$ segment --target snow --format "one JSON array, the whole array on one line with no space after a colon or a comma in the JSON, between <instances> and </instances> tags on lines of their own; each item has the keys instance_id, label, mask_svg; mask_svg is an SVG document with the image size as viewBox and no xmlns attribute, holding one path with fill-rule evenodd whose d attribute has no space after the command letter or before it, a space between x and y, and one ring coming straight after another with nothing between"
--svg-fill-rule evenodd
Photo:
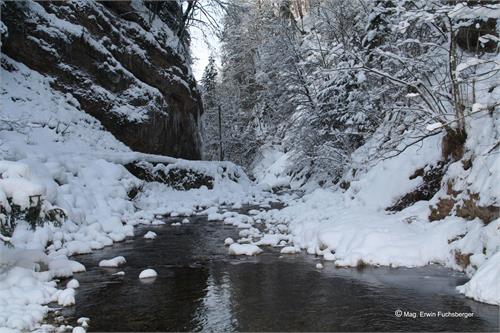
<instances>
[{"instance_id":1,"label":"snow","mask_svg":"<svg viewBox=\"0 0 500 333\"><path fill-rule=\"evenodd\" d=\"M443 127L443 124L440 122L435 122L437 123L430 124L426 126L426 130L430 132Z\"/></svg>"},{"instance_id":2,"label":"snow","mask_svg":"<svg viewBox=\"0 0 500 333\"><path fill-rule=\"evenodd\" d=\"M422 216L416 216L415 222L409 223L404 219L413 216L409 214L391 215L360 207L352 208L339 193L319 189L303 197L301 201L295 202L280 211L272 212L270 218L275 220L288 221L294 245L307 250L310 253L323 256L328 260L334 260L338 266L356 266L361 259L366 264L410 267L426 265L432 263L452 264L453 260L448 240L466 231L467 223L458 223L457 221L428 223Z\"/></svg>"},{"instance_id":3,"label":"snow","mask_svg":"<svg viewBox=\"0 0 500 333\"><path fill-rule=\"evenodd\" d=\"M67 288L61 291L58 291L57 296L57 302L58 304L63 306L67 306L75 304L75 290L72 288Z\"/></svg>"},{"instance_id":4,"label":"snow","mask_svg":"<svg viewBox=\"0 0 500 333\"><path fill-rule=\"evenodd\" d=\"M224 245L228 246L233 244L234 242L235 241L231 238L229 237L224 240Z\"/></svg>"},{"instance_id":5,"label":"snow","mask_svg":"<svg viewBox=\"0 0 500 333\"><path fill-rule=\"evenodd\" d=\"M72 331L72 333L84 333L86 332L85 328L84 328L80 326L76 326L78 327L74 327Z\"/></svg>"},{"instance_id":6,"label":"snow","mask_svg":"<svg viewBox=\"0 0 500 333\"><path fill-rule=\"evenodd\" d=\"M72 279L66 284L66 288L76 289L79 288L80 285L78 280L74 279Z\"/></svg>"},{"instance_id":7,"label":"snow","mask_svg":"<svg viewBox=\"0 0 500 333\"><path fill-rule=\"evenodd\" d=\"M500 305L500 252L498 252L486 261L473 276L471 280L462 286L457 287L458 290L466 296L484 302L492 304Z\"/></svg>"},{"instance_id":8,"label":"snow","mask_svg":"<svg viewBox=\"0 0 500 333\"><path fill-rule=\"evenodd\" d=\"M421 176L411 180L408 179L417 169L422 168L429 164L433 165L441 159L441 135L437 135L427 139L420 145L414 145L395 158L385 159L372 166L365 160L368 155L366 150L371 148L369 143L357 150L353 155L353 167L358 168L361 172L357 173L363 176L352 179L350 186L346 193L346 197L351 197L353 206L363 206L378 210L383 210L395 203L398 198L407 193L423 182ZM400 145L404 146L405 142Z\"/></svg>"},{"instance_id":9,"label":"snow","mask_svg":"<svg viewBox=\"0 0 500 333\"><path fill-rule=\"evenodd\" d=\"M281 249L280 253L285 254L294 254L302 252L300 251L302 250L298 247L292 246L286 246Z\"/></svg>"},{"instance_id":10,"label":"snow","mask_svg":"<svg viewBox=\"0 0 500 333\"><path fill-rule=\"evenodd\" d=\"M286 174L289 162L288 155L271 146L261 149L261 158L257 159L258 163L253 164L252 173L259 184L264 185L270 188L277 187L290 186L291 176Z\"/></svg>"},{"instance_id":11,"label":"snow","mask_svg":"<svg viewBox=\"0 0 500 333\"><path fill-rule=\"evenodd\" d=\"M143 238L148 239L154 239L158 236L157 235L156 233L152 231L148 231L143 237Z\"/></svg>"},{"instance_id":12,"label":"snow","mask_svg":"<svg viewBox=\"0 0 500 333\"><path fill-rule=\"evenodd\" d=\"M156 271L152 269L145 269L147 270L143 270L139 275L139 279L143 279L156 277L158 275Z\"/></svg>"},{"instance_id":13,"label":"snow","mask_svg":"<svg viewBox=\"0 0 500 333\"><path fill-rule=\"evenodd\" d=\"M122 256L118 256L111 259L106 260L102 260L99 262L99 266L102 267L117 267L125 263L126 263L126 259Z\"/></svg>"},{"instance_id":14,"label":"snow","mask_svg":"<svg viewBox=\"0 0 500 333\"><path fill-rule=\"evenodd\" d=\"M86 317L80 317L77 321L77 323L83 326L84 327L88 327L88 323L90 320L90 318Z\"/></svg>"},{"instance_id":15,"label":"snow","mask_svg":"<svg viewBox=\"0 0 500 333\"><path fill-rule=\"evenodd\" d=\"M256 255L262 252L262 250L257 246L253 244L240 244L234 243L229 246L229 250L228 250L230 255L244 255L251 256Z\"/></svg>"},{"instance_id":16,"label":"snow","mask_svg":"<svg viewBox=\"0 0 500 333\"><path fill-rule=\"evenodd\" d=\"M418 97L421 95L417 93L409 93L407 94L406 95L407 98L413 98Z\"/></svg>"},{"instance_id":17,"label":"snow","mask_svg":"<svg viewBox=\"0 0 500 333\"><path fill-rule=\"evenodd\" d=\"M323 269L324 267L321 263L317 263L315 267L318 269Z\"/></svg>"},{"instance_id":18,"label":"snow","mask_svg":"<svg viewBox=\"0 0 500 333\"><path fill-rule=\"evenodd\" d=\"M0 327L5 327L17 330L29 329L30 330L35 328L38 322L42 320L48 311L48 307L44 304L51 302L56 291L56 283L50 280L50 274L35 272L31 269L20 267L14 267L8 270L0 272Z\"/></svg>"},{"instance_id":19,"label":"snow","mask_svg":"<svg viewBox=\"0 0 500 333\"><path fill-rule=\"evenodd\" d=\"M6 199L7 198L11 198L13 204L19 205L22 210L35 204L36 196L40 196L45 194L46 188L32 176L31 171L28 165L23 163L16 163L8 161L0 161L0 171L1 175L0 184L0 202L10 211L10 206Z\"/></svg>"}]
</instances>

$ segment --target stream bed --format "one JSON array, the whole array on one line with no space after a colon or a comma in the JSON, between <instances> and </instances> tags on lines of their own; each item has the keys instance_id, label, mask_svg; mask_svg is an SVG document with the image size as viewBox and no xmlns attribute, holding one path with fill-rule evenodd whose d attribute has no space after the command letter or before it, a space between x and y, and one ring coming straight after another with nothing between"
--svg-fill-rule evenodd
<instances>
[{"instance_id":1,"label":"stream bed","mask_svg":"<svg viewBox=\"0 0 500 333\"><path fill-rule=\"evenodd\" d=\"M437 266L410 269L381 267L351 268L336 268L332 262L323 262L324 268L316 268L319 258L307 254L281 255L278 249L264 248L265 252L255 257L229 256L223 242L226 237L237 239L238 230L220 221L207 221L206 216L190 217L191 223L178 226L170 226L176 219L168 219L166 225L152 226L141 226L135 229L136 237L94 253L74 257L86 266L88 271L74 275L81 283L76 295L77 305L61 309L68 323L74 324L79 317L90 317L90 331L379 331L499 331L499 307L475 302L457 293L455 287L468 281L464 274ZM98 268L98 261L121 255L126 258L127 263L118 268ZM156 279L140 280L138 274L145 268L152 268L158 272ZM154 241L141 238L150 229L159 235ZM112 275L124 270L125 276Z\"/></svg>"}]
</instances>

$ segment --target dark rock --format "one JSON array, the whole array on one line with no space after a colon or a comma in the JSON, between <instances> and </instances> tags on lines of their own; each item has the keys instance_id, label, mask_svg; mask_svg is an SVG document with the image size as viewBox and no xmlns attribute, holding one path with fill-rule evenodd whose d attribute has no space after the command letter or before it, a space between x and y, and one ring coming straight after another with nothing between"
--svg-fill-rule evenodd
<instances>
[{"instance_id":1,"label":"dark rock","mask_svg":"<svg viewBox=\"0 0 500 333\"><path fill-rule=\"evenodd\" d=\"M472 220L476 218L480 219L487 224L496 219L500 216L500 207L493 205L486 206L482 206L478 204L479 198L479 194L475 193L469 193L469 198L465 200L460 204L457 205L456 210L456 215L463 218L468 220Z\"/></svg>"},{"instance_id":2,"label":"dark rock","mask_svg":"<svg viewBox=\"0 0 500 333\"><path fill-rule=\"evenodd\" d=\"M451 214L453 208L455 204L456 203L454 199L448 198L443 198L438 201L438 202L435 207L429 207L431 208L431 212L429 216L429 221L434 221L443 219Z\"/></svg>"},{"instance_id":3,"label":"dark rock","mask_svg":"<svg viewBox=\"0 0 500 333\"><path fill-rule=\"evenodd\" d=\"M431 212L429 216L430 221L440 220L450 215L455 208L455 215L463 218L467 220L472 220L478 218L487 224L500 217L500 207L493 205L483 206L478 204L480 197L478 193L472 193L468 191L464 193L466 199L457 200L456 197L463 192L461 191L454 191L451 183L447 183L447 195L439 200L435 207L431 207Z\"/></svg>"},{"instance_id":4,"label":"dark rock","mask_svg":"<svg viewBox=\"0 0 500 333\"><path fill-rule=\"evenodd\" d=\"M410 206L419 201L425 200L429 200L439 191L444 173L446 164L443 162L438 162L436 166L431 166L426 172L425 168L417 169L408 179L414 179L420 176L423 178L423 183L414 190L406 194L402 197L392 206L385 209L388 211L400 211Z\"/></svg>"},{"instance_id":5,"label":"dark rock","mask_svg":"<svg viewBox=\"0 0 500 333\"><path fill-rule=\"evenodd\" d=\"M137 161L126 164L125 167L128 171L138 178L150 182L159 182L164 183L178 190L188 190L205 186L210 189L212 189L214 185L214 179L210 176L188 168L172 167L168 167L168 165L161 163L156 163L141 161Z\"/></svg>"}]
</instances>

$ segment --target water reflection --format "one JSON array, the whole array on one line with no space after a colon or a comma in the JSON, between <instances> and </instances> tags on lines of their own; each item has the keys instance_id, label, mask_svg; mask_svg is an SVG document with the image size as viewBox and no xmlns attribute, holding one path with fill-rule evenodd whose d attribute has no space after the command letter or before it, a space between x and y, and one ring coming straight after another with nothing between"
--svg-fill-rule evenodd
<instances>
[{"instance_id":1,"label":"water reflection","mask_svg":"<svg viewBox=\"0 0 500 333\"><path fill-rule=\"evenodd\" d=\"M414 269L368 268L363 270L349 269L337 269L327 264L322 271L315 268L315 258L306 255L281 257L275 252L268 252L256 257L246 258L227 256L222 241L225 237L235 237L237 231L218 222L209 222L201 217L193 220L191 224L178 227L163 226L157 228L158 238L152 242L140 238L79 258L86 266L88 271L77 275L81 285L77 295L77 305L66 309L65 313L73 323L79 316L91 317L90 330L97 331L337 331L394 331L398 330L421 331L449 330L454 331L498 331L498 308L469 300L457 294L453 287L464 282L464 276L438 267ZM399 318L394 315L396 309L411 311L443 311L474 312L474 318ZM95 264L101 259L117 255L126 256L127 264L119 269L101 269ZM158 276L153 283L144 284L138 278L140 271L147 267L156 269ZM126 271L124 276L112 276L118 270ZM145 233L146 228L136 233Z\"/></svg>"},{"instance_id":2,"label":"water reflection","mask_svg":"<svg viewBox=\"0 0 500 333\"><path fill-rule=\"evenodd\" d=\"M217 332L226 332L236 330L237 322L233 315L232 303L231 300L231 288L228 274L218 274L221 272L210 272L215 274L209 276L208 283L207 292L202 302L194 314L194 319L198 324L194 330L197 331L209 330Z\"/></svg>"}]
</instances>

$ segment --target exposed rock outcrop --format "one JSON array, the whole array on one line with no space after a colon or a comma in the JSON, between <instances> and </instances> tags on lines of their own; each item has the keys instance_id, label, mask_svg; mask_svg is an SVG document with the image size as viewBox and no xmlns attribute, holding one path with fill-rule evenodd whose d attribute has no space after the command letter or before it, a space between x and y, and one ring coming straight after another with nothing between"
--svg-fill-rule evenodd
<instances>
[{"instance_id":1,"label":"exposed rock outcrop","mask_svg":"<svg viewBox=\"0 0 500 333\"><path fill-rule=\"evenodd\" d=\"M201 101L189 65L189 57L186 42L181 43L180 38L185 40L186 34L180 31L181 8L177 2L161 1L144 3L140 1L58 1L50 2L14 1L1 4L2 36L2 54L22 63L42 74L51 76L53 88L70 93L77 99L81 109L95 117L117 138L134 150L190 159L200 159L200 142L198 128L198 120L202 110Z\"/></svg>"},{"instance_id":2,"label":"exposed rock outcrop","mask_svg":"<svg viewBox=\"0 0 500 333\"><path fill-rule=\"evenodd\" d=\"M410 180L418 177L422 177L422 184L412 191L399 198L395 204L385 209L388 211L400 211L422 200L430 200L439 190L441 186L441 181L445 172L446 162L440 161L434 166L427 166L424 168L417 169L414 174L409 177Z\"/></svg>"}]
</instances>

